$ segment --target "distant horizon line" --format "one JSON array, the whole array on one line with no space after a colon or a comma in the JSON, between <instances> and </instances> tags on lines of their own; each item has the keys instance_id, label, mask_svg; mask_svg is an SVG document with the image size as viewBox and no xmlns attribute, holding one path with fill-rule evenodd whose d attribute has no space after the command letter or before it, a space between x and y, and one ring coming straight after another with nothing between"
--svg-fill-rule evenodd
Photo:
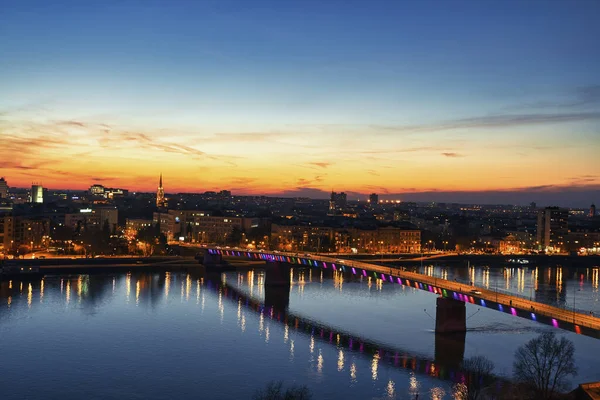
<instances>
[{"instance_id":1,"label":"distant horizon line","mask_svg":"<svg viewBox=\"0 0 600 400\"><path fill-rule=\"evenodd\" d=\"M551 206L559 206L558 203L540 204L538 205L536 201L517 203L519 202L465 202L448 200L444 201L434 200L414 200L392 199L389 197L407 195L420 195L435 194L439 195L450 194L486 194L503 193L507 194L514 193L532 193L530 192L505 189L483 191L471 190L445 191L422 191L380 194L375 192L368 193L346 192L334 192L337 193L345 193L349 196L355 196L354 200L351 197L348 201L368 203L368 198L371 194L376 193L380 198L385 198L391 202L386 204L416 203L425 203L467 205L490 206L508 206L529 207L531 203L535 203L537 208ZM248 197L263 197L293 199L327 200L329 192L319 189L324 197L316 197L308 195L294 195L290 193L250 194L241 193L237 194L232 193L231 196ZM232 191L228 189L221 189L219 190L206 190L202 192L165 192L165 196L172 195L202 195L210 192L214 193L218 193L222 191ZM89 189L44 188L56 192L89 192ZM155 191L139 190L132 190L119 187L113 187L116 189L126 190L131 193L155 195ZM559 207L575 210L585 210L596 203L592 202L589 206L561 206ZM30 187L22 187L14 186L9 188L20 190L30 190ZM560 191L537 191L533 193L560 193ZM367 199L361 200L357 195L365 196ZM112 188L104 185L98 184L105 187Z\"/></svg>"}]
</instances>

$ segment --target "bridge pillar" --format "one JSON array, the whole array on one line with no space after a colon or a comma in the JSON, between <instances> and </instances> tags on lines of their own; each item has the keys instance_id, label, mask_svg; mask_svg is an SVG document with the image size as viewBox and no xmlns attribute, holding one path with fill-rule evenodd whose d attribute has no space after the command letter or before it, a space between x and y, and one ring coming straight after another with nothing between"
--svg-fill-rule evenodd
<instances>
[{"instance_id":1,"label":"bridge pillar","mask_svg":"<svg viewBox=\"0 0 600 400\"><path fill-rule=\"evenodd\" d=\"M434 349L435 362L441 365L454 368L458 367L462 364L464 357L466 332L460 332L456 333L436 333L435 336L435 351Z\"/></svg>"},{"instance_id":2,"label":"bridge pillar","mask_svg":"<svg viewBox=\"0 0 600 400\"><path fill-rule=\"evenodd\" d=\"M207 250L205 250L203 256L201 260L198 260L206 267L212 267L219 266L223 264L223 259L221 254L212 254Z\"/></svg>"},{"instance_id":3,"label":"bridge pillar","mask_svg":"<svg viewBox=\"0 0 600 400\"><path fill-rule=\"evenodd\" d=\"M438 297L436 301L436 326L435 333L453 333L466 332L466 306L464 302L455 300L450 298Z\"/></svg>"},{"instance_id":4,"label":"bridge pillar","mask_svg":"<svg viewBox=\"0 0 600 400\"><path fill-rule=\"evenodd\" d=\"M267 262L265 273L264 287L265 289L265 305L274 307L279 310L287 310L289 303L289 297L291 285L291 267L288 263L274 262Z\"/></svg>"}]
</instances>

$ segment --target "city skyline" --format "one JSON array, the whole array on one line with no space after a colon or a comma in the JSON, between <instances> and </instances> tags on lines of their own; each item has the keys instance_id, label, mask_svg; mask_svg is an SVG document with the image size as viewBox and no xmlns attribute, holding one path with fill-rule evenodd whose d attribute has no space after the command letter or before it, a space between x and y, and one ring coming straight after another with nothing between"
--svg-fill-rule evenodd
<instances>
[{"instance_id":1,"label":"city skyline","mask_svg":"<svg viewBox=\"0 0 600 400\"><path fill-rule=\"evenodd\" d=\"M583 207L600 202L600 152L600 79L597 73L600 55L594 42L600 31L592 18L600 6L591 2L492 2L484 6L468 2L340 2L289 4L264 0L248 4L232 1L189 3L131 2L94 5L63 1L48 7L37 1L6 6L0 48L7 57L0 64L0 80L4 96L0 99L1 173L11 186L28 187L32 181L42 181L48 188L85 189L95 183L137 191L156 192L156 176L164 172L166 193L227 189L237 194L328 198L331 189L366 198L372 192L405 200L471 203L554 204Z\"/></svg>"}]
</instances>

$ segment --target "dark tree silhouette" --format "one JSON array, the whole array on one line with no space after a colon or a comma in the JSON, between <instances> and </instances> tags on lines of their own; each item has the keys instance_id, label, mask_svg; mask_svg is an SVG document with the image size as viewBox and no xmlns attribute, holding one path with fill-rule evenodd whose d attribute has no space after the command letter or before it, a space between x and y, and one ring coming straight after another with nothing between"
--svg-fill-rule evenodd
<instances>
[{"instance_id":1,"label":"dark tree silhouette","mask_svg":"<svg viewBox=\"0 0 600 400\"><path fill-rule=\"evenodd\" d=\"M468 377L466 386L464 389L466 399L471 400L478 400L485 390L491 387L495 381L495 379L492 373L494 369L494 365L492 361L482 356L475 356L470 358L465 359L462 364L462 369L466 372Z\"/></svg>"},{"instance_id":2,"label":"dark tree silhouette","mask_svg":"<svg viewBox=\"0 0 600 400\"><path fill-rule=\"evenodd\" d=\"M564 337L558 339L553 332L545 332L517 349L513 366L513 374L516 381L531 389L534 393L536 399L544 400L553 398L562 391L568 389L568 377L577 375L577 369L574 360L574 346L572 342Z\"/></svg>"},{"instance_id":3,"label":"dark tree silhouette","mask_svg":"<svg viewBox=\"0 0 600 400\"><path fill-rule=\"evenodd\" d=\"M238 227L234 227L229 235L227 236L226 241L228 245L236 246L240 246L239 245L242 239L242 232Z\"/></svg>"}]
</instances>

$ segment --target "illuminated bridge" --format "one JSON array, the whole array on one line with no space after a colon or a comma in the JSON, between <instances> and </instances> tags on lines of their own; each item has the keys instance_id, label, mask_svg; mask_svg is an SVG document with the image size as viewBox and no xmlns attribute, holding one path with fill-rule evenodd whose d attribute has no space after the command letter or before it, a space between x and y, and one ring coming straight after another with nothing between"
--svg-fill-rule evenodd
<instances>
[{"instance_id":1,"label":"illuminated bridge","mask_svg":"<svg viewBox=\"0 0 600 400\"><path fill-rule=\"evenodd\" d=\"M290 268L296 266L328 269L358 276L375 278L393 284L399 284L437 294L436 333L453 333L466 331L466 303L487 308L573 332L600 339L600 318L580 312L567 310L507 294L467 285L421 274L359 261L341 260L321 255L289 253L265 253L211 248L206 250L202 262L207 268L218 270L224 264L223 257L236 257L255 261L262 260L267 263L265 281L265 303L279 305L281 309L289 304Z\"/></svg>"}]
</instances>

